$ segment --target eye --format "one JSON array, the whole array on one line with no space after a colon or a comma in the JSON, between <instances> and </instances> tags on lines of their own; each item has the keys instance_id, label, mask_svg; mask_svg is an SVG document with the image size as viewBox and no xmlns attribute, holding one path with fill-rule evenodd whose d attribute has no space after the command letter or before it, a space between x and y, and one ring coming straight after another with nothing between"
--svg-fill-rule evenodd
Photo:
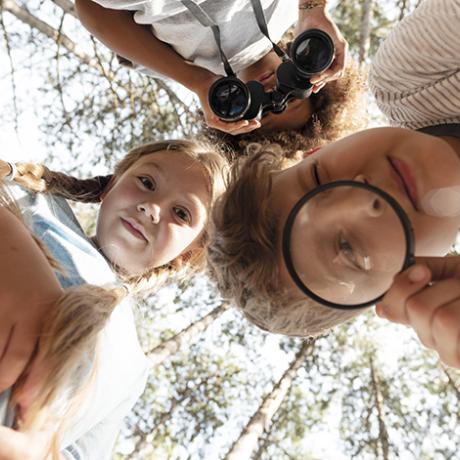
<instances>
[{"instance_id":1,"label":"eye","mask_svg":"<svg viewBox=\"0 0 460 460\"><path fill-rule=\"evenodd\" d=\"M174 213L181 222L188 224L190 224L192 220L190 212L186 209L181 207L173 207L173 211Z\"/></svg>"},{"instance_id":2,"label":"eye","mask_svg":"<svg viewBox=\"0 0 460 460\"><path fill-rule=\"evenodd\" d=\"M156 184L154 180L149 177L145 176L138 176L138 179L145 189L146 188L147 190L154 191L156 188Z\"/></svg>"},{"instance_id":3,"label":"eye","mask_svg":"<svg viewBox=\"0 0 460 460\"><path fill-rule=\"evenodd\" d=\"M355 268L361 270L362 268L359 262L356 254L353 247L343 234L340 234L338 240L338 250L341 255Z\"/></svg>"},{"instance_id":4,"label":"eye","mask_svg":"<svg viewBox=\"0 0 460 460\"><path fill-rule=\"evenodd\" d=\"M319 167L317 162L314 162L312 166L311 171L312 176L315 186L319 186L321 185L321 181L319 173Z\"/></svg>"},{"instance_id":5,"label":"eye","mask_svg":"<svg viewBox=\"0 0 460 460\"><path fill-rule=\"evenodd\" d=\"M338 251L340 256L342 256L347 264L351 265L351 267L366 272L372 269L372 263L371 258L367 255L363 254L359 249L354 248L345 235L340 234L338 240Z\"/></svg>"}]
</instances>

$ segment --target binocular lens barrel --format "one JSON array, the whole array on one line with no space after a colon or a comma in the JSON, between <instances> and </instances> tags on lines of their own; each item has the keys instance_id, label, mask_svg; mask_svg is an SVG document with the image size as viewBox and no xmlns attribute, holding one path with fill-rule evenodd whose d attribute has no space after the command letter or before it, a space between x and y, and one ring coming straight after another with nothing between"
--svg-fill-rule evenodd
<instances>
[{"instance_id":1,"label":"binocular lens barrel","mask_svg":"<svg viewBox=\"0 0 460 460\"><path fill-rule=\"evenodd\" d=\"M293 42L290 53L292 59L300 72L309 77L322 72L330 66L334 58L334 46L330 36L318 29L310 29L300 34Z\"/></svg>"},{"instance_id":2,"label":"binocular lens barrel","mask_svg":"<svg viewBox=\"0 0 460 460\"><path fill-rule=\"evenodd\" d=\"M211 108L216 115L221 119L227 121L233 121L241 119L249 107L251 99L250 93L246 85L236 78L225 77L218 80L210 87L208 100Z\"/></svg>"}]
</instances>

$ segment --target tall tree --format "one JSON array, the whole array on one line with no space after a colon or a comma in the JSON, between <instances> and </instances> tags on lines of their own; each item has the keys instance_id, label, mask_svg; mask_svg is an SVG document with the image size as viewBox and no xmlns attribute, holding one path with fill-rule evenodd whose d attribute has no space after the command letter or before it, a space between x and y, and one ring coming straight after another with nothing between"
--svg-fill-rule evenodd
<instances>
[{"instance_id":1,"label":"tall tree","mask_svg":"<svg viewBox=\"0 0 460 460\"><path fill-rule=\"evenodd\" d=\"M269 429L273 415L278 410L290 388L298 370L312 350L314 345L314 342L305 341L300 347L294 359L279 381L275 385L269 395L266 396L260 406L243 429L239 437L233 445L225 457L225 460L242 460L249 459L256 449L260 438L264 431Z\"/></svg>"}]
</instances>

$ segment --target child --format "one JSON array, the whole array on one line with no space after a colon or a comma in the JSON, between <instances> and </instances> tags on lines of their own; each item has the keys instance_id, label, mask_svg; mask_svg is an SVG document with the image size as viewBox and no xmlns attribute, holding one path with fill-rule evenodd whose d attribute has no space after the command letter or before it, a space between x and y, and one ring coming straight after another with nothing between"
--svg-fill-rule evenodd
<instances>
[{"instance_id":1,"label":"child","mask_svg":"<svg viewBox=\"0 0 460 460\"><path fill-rule=\"evenodd\" d=\"M33 190L49 192L32 194L16 189L15 196L26 221L36 236L41 239L65 271L57 274L62 287L89 283L98 285L116 282L115 272L129 291L135 293L144 292L158 286L165 279L181 268L199 269L204 261L204 248L207 238L207 211L223 188L226 161L215 150L204 144L188 141L164 141L150 144L134 149L117 165L113 176L82 181L37 165L19 164L13 167L16 182ZM98 350L98 371L85 406L78 414L77 420L65 434L61 446L67 446L65 455L91 459L108 458L121 420L140 394L145 383L147 364L137 341L130 305L124 301L115 311L102 332L101 344ZM101 201L94 244L83 233L66 202L55 195L82 201ZM12 336L12 345L0 362L0 375L7 375L3 382L13 383L24 368L35 346L35 338L40 332L40 325L35 325L31 346L21 368L15 367L15 373L3 366L3 361L14 362L15 350L23 341ZM14 306L21 303L21 293L16 290L11 293L10 311L15 311ZM10 173L10 166L2 162L0 171L4 176ZM21 317L15 317L14 323L24 321L29 313L24 311ZM31 397L24 394L20 403L27 406ZM12 321L9 328L2 329L2 335L12 328Z\"/></svg>"},{"instance_id":2,"label":"child","mask_svg":"<svg viewBox=\"0 0 460 460\"><path fill-rule=\"evenodd\" d=\"M208 104L208 89L224 72L221 58L211 28L201 24L180 1L165 2L125 0L76 0L76 8L82 24L95 36L118 54L139 66L151 75L171 78L195 93L199 98L206 122L209 126L234 135L246 133L262 126L269 130L310 130L315 113L325 109L334 95L345 99L350 83L331 92L330 97L293 100L282 114L270 114L260 120L241 120L233 122L224 122L213 114ZM281 62L268 40L259 30L250 1L215 0L211 2L195 1L219 26L223 50L237 76L244 81L259 80L267 90L275 86L275 70ZM327 13L327 0L272 0L263 2L263 9L271 39L276 43L297 19L296 35L307 29L316 28L323 30L331 36L335 46L335 59L330 68L318 76L312 77L316 93L327 82L339 78L344 71L347 49L347 43Z\"/></svg>"},{"instance_id":3,"label":"child","mask_svg":"<svg viewBox=\"0 0 460 460\"><path fill-rule=\"evenodd\" d=\"M307 192L319 184L342 179L353 179L371 183L390 193L399 201L410 218L414 228L416 256L440 256L446 254L454 240L460 221L459 217L433 217L414 207L414 195L422 196L431 189L460 185L460 102L456 96L460 91L458 57L460 2L456 0L425 0L412 15L401 22L381 47L371 71L371 83L383 108L388 112L393 123L421 129L422 132L399 128L380 128L364 131L323 147L287 169L272 148L262 149L246 161L242 160L233 170L228 190L219 201L215 214L215 234L209 249L211 266L224 297L233 297L249 319L264 329L295 336L315 336L357 314L363 310L334 310L320 305L305 297L290 278L281 253L281 236L287 216L296 201ZM381 309L392 310L388 302L395 301L396 312L388 317L411 324L424 342L437 350L444 361L459 368L458 346L459 326L455 289L458 283L452 276L450 262L444 277L428 258L433 279L441 278L435 290L427 286L431 273L426 267L415 285L408 283L408 269L389 291ZM432 308L424 310L431 313L420 318L420 309L428 304ZM415 305L418 314L407 314L408 305ZM434 298L429 295L441 292L450 294ZM441 308L446 302L453 311ZM434 321L435 313L445 320ZM416 301L405 303L415 295Z\"/></svg>"}]
</instances>

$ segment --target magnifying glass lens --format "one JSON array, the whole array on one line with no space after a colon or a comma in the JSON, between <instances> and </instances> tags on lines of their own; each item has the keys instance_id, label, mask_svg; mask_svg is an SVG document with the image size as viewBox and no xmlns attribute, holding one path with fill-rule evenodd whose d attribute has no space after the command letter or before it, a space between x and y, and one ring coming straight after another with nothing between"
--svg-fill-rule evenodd
<instances>
[{"instance_id":1,"label":"magnifying glass lens","mask_svg":"<svg viewBox=\"0 0 460 460\"><path fill-rule=\"evenodd\" d=\"M410 259L411 247L411 233L409 221L403 211L393 199L382 191L357 182L344 181L349 185L327 184L327 188L299 201L289 216L285 236L285 258L288 269L295 282L309 295L329 306L354 307L368 305L380 298L389 288L395 275L405 267Z\"/></svg>"}]
</instances>

